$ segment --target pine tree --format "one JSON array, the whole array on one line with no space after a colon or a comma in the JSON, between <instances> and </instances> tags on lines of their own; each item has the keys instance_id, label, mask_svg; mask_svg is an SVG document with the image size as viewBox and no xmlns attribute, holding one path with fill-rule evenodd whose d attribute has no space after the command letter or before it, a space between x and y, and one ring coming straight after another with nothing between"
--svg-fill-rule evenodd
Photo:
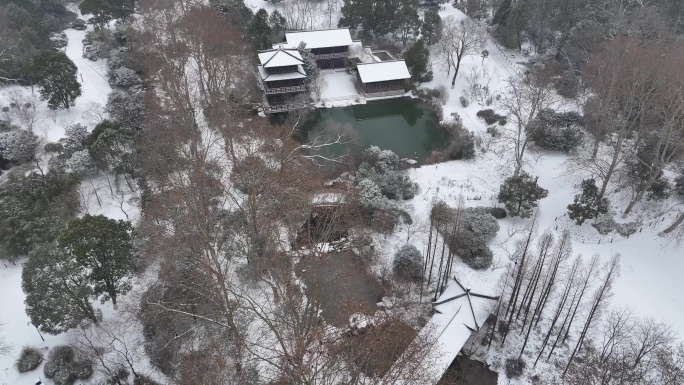
<instances>
[{"instance_id":1,"label":"pine tree","mask_svg":"<svg viewBox=\"0 0 684 385\"><path fill-rule=\"evenodd\" d=\"M422 39L420 39L408 49L404 55L404 59L411 75L413 80L419 82L432 81L432 71L429 70L429 51L426 47Z\"/></svg>"},{"instance_id":2,"label":"pine tree","mask_svg":"<svg viewBox=\"0 0 684 385\"><path fill-rule=\"evenodd\" d=\"M600 214L604 214L608 212L609 203L607 198L599 198L598 195L599 192L594 179L587 179L582 181L581 186L581 193L575 196L574 203L567 206L568 210L568 214L570 218L575 220L578 225L582 225L585 220L595 218Z\"/></svg>"},{"instance_id":3,"label":"pine tree","mask_svg":"<svg viewBox=\"0 0 684 385\"><path fill-rule=\"evenodd\" d=\"M522 170L517 176L515 175L506 179L501 186L498 196L498 201L504 204L506 209L511 216L519 216L523 218L529 218L537 206L540 199L544 198L548 195L548 191L537 184L537 180Z\"/></svg>"},{"instance_id":4,"label":"pine tree","mask_svg":"<svg viewBox=\"0 0 684 385\"><path fill-rule=\"evenodd\" d=\"M32 81L41 87L41 99L48 101L48 107L53 110L64 108L68 110L75 104L75 99L81 95L81 86L77 79L77 68L71 59L64 53L60 51L43 51L33 57L27 70Z\"/></svg>"},{"instance_id":5,"label":"pine tree","mask_svg":"<svg viewBox=\"0 0 684 385\"><path fill-rule=\"evenodd\" d=\"M256 50L266 50L271 48L272 31L269 22L269 17L268 12L262 8L257 11L250 24L248 29L248 33L252 40L253 45Z\"/></svg>"},{"instance_id":6,"label":"pine tree","mask_svg":"<svg viewBox=\"0 0 684 385\"><path fill-rule=\"evenodd\" d=\"M423 17L423 21L421 27L421 34L427 45L431 45L437 43L441 37L442 27L442 22L441 18L438 13L438 9L435 7L429 7L425 12Z\"/></svg>"},{"instance_id":7,"label":"pine tree","mask_svg":"<svg viewBox=\"0 0 684 385\"><path fill-rule=\"evenodd\" d=\"M68 255L59 251L52 243L40 247L31 252L22 272L22 288L26 296L26 312L34 325L42 331L51 334L59 334L77 326L83 320L89 320L97 324L98 318L89 300L92 293L84 268Z\"/></svg>"},{"instance_id":8,"label":"pine tree","mask_svg":"<svg viewBox=\"0 0 684 385\"><path fill-rule=\"evenodd\" d=\"M112 220L101 215L96 216L86 215L82 218L74 220L60 233L58 240L59 247L66 254L76 260L87 273L87 277L93 286L93 295L98 296L102 295L102 302L111 299L113 304L116 305L117 295L126 293L131 287L129 280L134 270L132 233L133 229L130 222Z\"/></svg>"},{"instance_id":9,"label":"pine tree","mask_svg":"<svg viewBox=\"0 0 684 385\"><path fill-rule=\"evenodd\" d=\"M274 43L282 42L284 40L284 36L286 29L286 20L284 16L276 10L274 10L269 17L269 23L271 30L272 36L271 41Z\"/></svg>"}]
</instances>

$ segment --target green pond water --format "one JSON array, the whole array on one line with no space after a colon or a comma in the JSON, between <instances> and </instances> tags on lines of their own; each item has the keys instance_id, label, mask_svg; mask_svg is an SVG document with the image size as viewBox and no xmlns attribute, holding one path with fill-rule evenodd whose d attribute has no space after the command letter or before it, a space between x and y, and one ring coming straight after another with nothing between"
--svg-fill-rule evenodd
<instances>
[{"instance_id":1,"label":"green pond water","mask_svg":"<svg viewBox=\"0 0 684 385\"><path fill-rule=\"evenodd\" d=\"M446 146L447 135L439 126L436 114L431 106L415 99L401 98L341 108L317 109L313 117L303 125L302 131L304 141L312 141L316 138L334 138L343 133L347 144L328 147L321 155L338 156L350 153L357 153L372 145L393 151L401 157L415 159L420 162L426 159L432 150Z\"/></svg>"}]
</instances>

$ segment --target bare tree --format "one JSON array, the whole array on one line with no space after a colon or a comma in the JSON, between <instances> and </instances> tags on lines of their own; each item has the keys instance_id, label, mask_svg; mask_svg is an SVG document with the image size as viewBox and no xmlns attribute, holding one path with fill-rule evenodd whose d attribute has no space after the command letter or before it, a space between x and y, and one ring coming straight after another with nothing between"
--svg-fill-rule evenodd
<instances>
[{"instance_id":1,"label":"bare tree","mask_svg":"<svg viewBox=\"0 0 684 385\"><path fill-rule=\"evenodd\" d=\"M505 126L505 133L502 139L511 145L514 154L515 168L514 175L517 176L520 172L524 164L524 156L529 143L530 129L534 129L530 123L536 118L538 113L543 110L555 107L557 104L552 93L547 84L537 82L532 78L521 79L516 77L509 80L509 86L507 90L503 95L499 102L501 106L507 114L512 125Z\"/></svg>"},{"instance_id":2,"label":"bare tree","mask_svg":"<svg viewBox=\"0 0 684 385\"><path fill-rule=\"evenodd\" d=\"M285 3L282 10L282 13L286 21L286 25L289 30L312 30L317 29L321 21L327 18L330 23L332 19L332 12L329 3L328 5L328 9L324 11L321 2L310 0L293 0Z\"/></svg>"},{"instance_id":3,"label":"bare tree","mask_svg":"<svg viewBox=\"0 0 684 385\"><path fill-rule=\"evenodd\" d=\"M457 22L452 15L442 20L442 36L437 45L439 61L447 68L447 76L454 67L454 75L452 79L452 89L455 84L462 60L466 56L480 54L485 41L485 33L470 17Z\"/></svg>"},{"instance_id":4,"label":"bare tree","mask_svg":"<svg viewBox=\"0 0 684 385\"><path fill-rule=\"evenodd\" d=\"M577 342L571 354L567 364L563 372L563 377L572 363L574 358L578 351L582 346L589 330L594 322L599 317L599 313L606 305L607 299L612 295L611 291L613 282L619 275L619 271L620 267L619 262L619 254L615 254L612 258L605 266L601 284L594 294L589 312Z\"/></svg>"}]
</instances>

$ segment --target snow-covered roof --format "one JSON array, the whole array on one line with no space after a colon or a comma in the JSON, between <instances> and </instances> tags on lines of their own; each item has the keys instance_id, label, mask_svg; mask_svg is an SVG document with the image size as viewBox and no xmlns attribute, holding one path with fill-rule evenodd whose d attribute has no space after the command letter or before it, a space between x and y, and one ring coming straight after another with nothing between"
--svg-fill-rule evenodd
<instances>
[{"instance_id":1,"label":"snow-covered roof","mask_svg":"<svg viewBox=\"0 0 684 385\"><path fill-rule=\"evenodd\" d=\"M287 32L285 35L288 47L295 47L299 46L300 42L306 42L306 49L312 49L332 47L348 46L352 44L352 40L350 32L348 28L341 28L339 29L316 30L310 31L305 31Z\"/></svg>"},{"instance_id":2,"label":"snow-covered roof","mask_svg":"<svg viewBox=\"0 0 684 385\"><path fill-rule=\"evenodd\" d=\"M298 50L296 49L288 49L280 47L275 49L259 52L258 55L260 63L266 68L289 66L298 65L303 64L303 60Z\"/></svg>"},{"instance_id":3,"label":"snow-covered roof","mask_svg":"<svg viewBox=\"0 0 684 385\"><path fill-rule=\"evenodd\" d=\"M298 79L306 77L306 73L301 65L297 65L297 71L293 72L274 74L270 74L267 70L262 67L264 66L259 65L258 69L261 79L265 81L274 81L292 79Z\"/></svg>"},{"instance_id":4,"label":"snow-covered roof","mask_svg":"<svg viewBox=\"0 0 684 385\"><path fill-rule=\"evenodd\" d=\"M488 316L487 305L499 298L475 293L462 285L455 277L446 289L433 305L436 312L420 332L423 336L421 341L425 340L425 333L429 333L428 340L433 342L429 354L431 384L437 384L443 375L474 332L480 329ZM405 382L400 380L399 384Z\"/></svg>"},{"instance_id":5,"label":"snow-covered roof","mask_svg":"<svg viewBox=\"0 0 684 385\"><path fill-rule=\"evenodd\" d=\"M472 293L469 289L463 287L459 281L454 278L444 292L433 305L436 311L424 329L435 333L436 339L436 348L442 352L435 355L435 361L431 366L436 380L438 381L456 357L473 333L480 329L488 316L487 305L498 298L495 297Z\"/></svg>"},{"instance_id":6,"label":"snow-covered roof","mask_svg":"<svg viewBox=\"0 0 684 385\"><path fill-rule=\"evenodd\" d=\"M395 61L389 61L374 63L361 63L357 65L357 69L362 82L367 83L403 79L409 79L411 76L405 63L403 60L397 60Z\"/></svg>"}]
</instances>

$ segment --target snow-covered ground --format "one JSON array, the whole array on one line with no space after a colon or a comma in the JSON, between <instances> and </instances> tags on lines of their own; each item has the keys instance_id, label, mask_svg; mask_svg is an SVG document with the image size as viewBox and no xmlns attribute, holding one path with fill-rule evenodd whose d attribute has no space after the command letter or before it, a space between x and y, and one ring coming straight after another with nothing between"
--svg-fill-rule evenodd
<instances>
[{"instance_id":1,"label":"snow-covered ground","mask_svg":"<svg viewBox=\"0 0 684 385\"><path fill-rule=\"evenodd\" d=\"M348 74L344 69L338 70L325 70L321 72L322 84L320 98L320 103L326 106L333 105L337 107L354 104L358 104L363 98L356 90L353 79L353 75Z\"/></svg>"}]
</instances>

